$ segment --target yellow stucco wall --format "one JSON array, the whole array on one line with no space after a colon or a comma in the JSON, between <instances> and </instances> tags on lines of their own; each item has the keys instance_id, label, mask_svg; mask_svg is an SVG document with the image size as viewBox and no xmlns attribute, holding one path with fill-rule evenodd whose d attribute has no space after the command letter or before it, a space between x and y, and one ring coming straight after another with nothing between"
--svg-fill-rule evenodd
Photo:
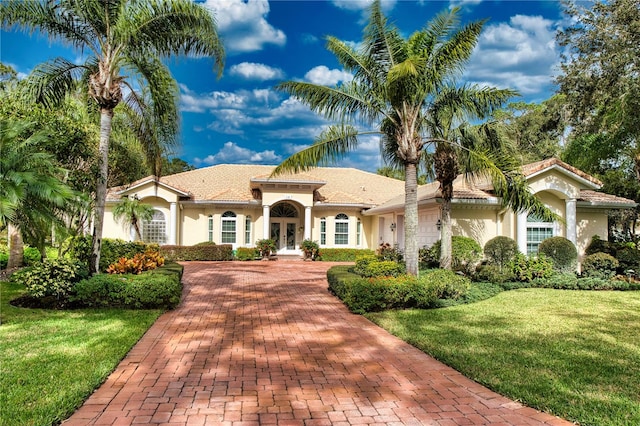
<instances>
[{"instance_id":1,"label":"yellow stucco wall","mask_svg":"<svg viewBox=\"0 0 640 426\"><path fill-rule=\"evenodd\" d=\"M452 229L453 235L459 235L472 238L479 243L481 247L489 240L496 236L497 228L496 223L497 209L465 208L461 208L456 206L452 208Z\"/></svg>"}]
</instances>

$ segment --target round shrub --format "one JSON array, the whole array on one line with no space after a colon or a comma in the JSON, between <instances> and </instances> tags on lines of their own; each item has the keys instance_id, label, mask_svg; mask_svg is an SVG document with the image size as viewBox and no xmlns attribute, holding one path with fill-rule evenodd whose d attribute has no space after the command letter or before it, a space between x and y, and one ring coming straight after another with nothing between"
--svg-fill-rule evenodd
<instances>
[{"instance_id":1,"label":"round shrub","mask_svg":"<svg viewBox=\"0 0 640 426\"><path fill-rule=\"evenodd\" d=\"M489 264L496 265L500 269L507 265L515 256L519 251L517 242L512 238L504 236L497 236L486 243L484 247L484 254Z\"/></svg>"},{"instance_id":2,"label":"round shrub","mask_svg":"<svg viewBox=\"0 0 640 426\"><path fill-rule=\"evenodd\" d=\"M516 281L523 282L530 282L535 279L544 278L549 278L553 273L553 263L544 254L540 254L537 256L527 256L521 253L517 253L514 259L509 263L508 267L512 272Z\"/></svg>"},{"instance_id":3,"label":"round shrub","mask_svg":"<svg viewBox=\"0 0 640 426\"><path fill-rule=\"evenodd\" d=\"M615 274L619 264L618 260L606 253L599 252L587 255L582 263L582 272L584 276L608 279L612 278Z\"/></svg>"},{"instance_id":4,"label":"round shrub","mask_svg":"<svg viewBox=\"0 0 640 426\"><path fill-rule=\"evenodd\" d=\"M619 272L624 273L627 271L632 270L638 273L640 269L640 252L637 248L629 246L625 246L618 249L615 256L619 263Z\"/></svg>"},{"instance_id":5,"label":"round shrub","mask_svg":"<svg viewBox=\"0 0 640 426\"><path fill-rule=\"evenodd\" d=\"M480 260L482 255L482 248L475 240L469 237L459 236L452 236L452 257L451 261L453 270L465 273L467 275L471 275L474 271L476 266ZM439 261L441 252L441 242L439 239L430 249L431 253L430 256L436 259Z\"/></svg>"},{"instance_id":6,"label":"round shrub","mask_svg":"<svg viewBox=\"0 0 640 426\"><path fill-rule=\"evenodd\" d=\"M466 294L470 287L471 283L469 278L457 274L451 270L439 269L435 269L424 272L420 277L420 281L424 283L434 291L436 299L458 299Z\"/></svg>"},{"instance_id":7,"label":"round shrub","mask_svg":"<svg viewBox=\"0 0 640 426\"><path fill-rule=\"evenodd\" d=\"M544 240L540 243L538 251L546 256L552 261L554 269L563 272L570 272L576 270L577 258L577 250L574 244L569 240L563 237L552 237Z\"/></svg>"}]
</instances>

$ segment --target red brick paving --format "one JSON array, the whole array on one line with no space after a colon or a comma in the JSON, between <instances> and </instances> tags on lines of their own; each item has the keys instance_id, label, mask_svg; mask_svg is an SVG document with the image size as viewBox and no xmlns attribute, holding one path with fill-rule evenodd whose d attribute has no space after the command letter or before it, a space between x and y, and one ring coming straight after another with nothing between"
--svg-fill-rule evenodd
<instances>
[{"instance_id":1,"label":"red brick paving","mask_svg":"<svg viewBox=\"0 0 640 426\"><path fill-rule=\"evenodd\" d=\"M185 264L183 304L160 317L102 385L64 425L122 425L145 424L199 425L443 425L571 425L564 420L523 406L498 395L387 333L360 316L352 314L327 291L326 271L332 264L318 262L278 261L274 262L191 262Z\"/></svg>"}]
</instances>

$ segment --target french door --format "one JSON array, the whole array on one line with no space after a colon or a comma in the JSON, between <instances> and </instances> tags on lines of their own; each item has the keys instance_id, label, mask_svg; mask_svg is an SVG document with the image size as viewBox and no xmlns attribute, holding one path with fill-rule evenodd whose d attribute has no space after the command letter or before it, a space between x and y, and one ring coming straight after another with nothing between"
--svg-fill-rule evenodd
<instances>
[{"instance_id":1,"label":"french door","mask_svg":"<svg viewBox=\"0 0 640 426\"><path fill-rule=\"evenodd\" d=\"M286 219L272 219L270 225L270 238L275 241L278 254L292 253L296 253L297 239L296 235L297 235L296 231L298 224L297 222L290 219Z\"/></svg>"}]
</instances>

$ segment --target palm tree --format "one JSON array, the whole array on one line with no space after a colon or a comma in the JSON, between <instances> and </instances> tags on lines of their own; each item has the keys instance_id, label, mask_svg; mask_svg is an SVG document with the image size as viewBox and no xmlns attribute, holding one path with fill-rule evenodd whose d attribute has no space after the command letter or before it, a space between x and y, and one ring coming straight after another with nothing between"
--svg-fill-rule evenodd
<instances>
[{"instance_id":1,"label":"palm tree","mask_svg":"<svg viewBox=\"0 0 640 426\"><path fill-rule=\"evenodd\" d=\"M0 123L0 229L8 228L10 252L8 268L22 266L23 243L22 232L40 237L42 233L51 231L51 224L59 220L59 212L74 200L75 194L67 185L60 180L64 171L55 165L55 161L51 155L41 152L38 147L42 140L48 137L46 130L34 132L32 124L21 121L1 118Z\"/></svg>"},{"instance_id":2,"label":"palm tree","mask_svg":"<svg viewBox=\"0 0 640 426\"><path fill-rule=\"evenodd\" d=\"M457 8L438 14L423 30L415 32L405 41L397 28L389 23L381 11L380 1L376 1L371 6L369 19L359 51L333 37L328 37L327 46L344 68L354 73L354 81L334 87L321 86L309 83L292 81L281 83L278 88L294 96L330 120L337 120L338 124L332 125L317 138L313 145L289 157L274 170L274 175L285 172L297 172L334 161L357 149L359 136L374 133L382 134L383 155L393 162L401 164L405 171L405 256L408 273L418 275L418 251L417 234L418 216L417 193L417 169L426 154L428 144L435 146L434 167L445 199L452 196L452 183L458 171L454 147L460 143L458 136L465 122L484 119L517 93L511 90L472 86L456 86L456 78L460 75L478 40L484 21L473 22L459 29ZM474 163L490 171L493 177L503 181L499 188L506 187L504 174L496 173L497 167L487 155L474 155ZM442 267L450 268L451 238L451 224L448 220L443 223L443 236L449 235L448 242L442 241ZM356 124L363 124L365 129L378 128L373 131L357 129Z\"/></svg>"},{"instance_id":3,"label":"palm tree","mask_svg":"<svg viewBox=\"0 0 640 426\"><path fill-rule=\"evenodd\" d=\"M154 211L153 206L147 204L141 203L137 197L129 198L128 196L124 196L119 203L115 205L113 212L114 220L119 221L122 219L132 227L135 232L136 238L138 240L142 240L142 233L140 227L141 222L146 221L150 221L153 217Z\"/></svg>"},{"instance_id":4,"label":"palm tree","mask_svg":"<svg viewBox=\"0 0 640 426\"><path fill-rule=\"evenodd\" d=\"M156 123L164 123L173 136L177 131L178 116L177 105L178 88L176 83L162 59L176 54L212 57L219 77L224 66L224 49L218 37L215 19L203 6L190 0L149 0L139 1L117 0L77 0L37 1L5 0L0 6L0 16L3 27L15 26L26 31L39 31L48 35L50 39L68 43L87 57L81 65L61 58L42 64L35 69L30 77L32 92L38 100L48 105L56 104L80 82L90 98L96 103L100 111L99 173L94 206L92 253L89 267L92 273L98 273L108 173L108 152L114 110L122 101L145 117L151 110ZM143 101L136 90L143 86L150 94L150 102Z\"/></svg>"}]
</instances>

